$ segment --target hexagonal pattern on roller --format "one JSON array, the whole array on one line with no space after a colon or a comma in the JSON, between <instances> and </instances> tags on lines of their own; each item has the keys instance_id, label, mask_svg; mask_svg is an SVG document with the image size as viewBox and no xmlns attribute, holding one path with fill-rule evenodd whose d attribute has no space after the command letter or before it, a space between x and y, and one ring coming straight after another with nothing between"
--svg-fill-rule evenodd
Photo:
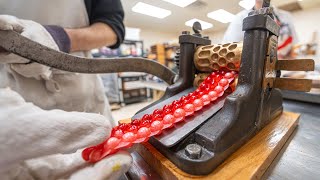
<instances>
[{"instance_id":1,"label":"hexagonal pattern on roller","mask_svg":"<svg viewBox=\"0 0 320 180\"><path fill-rule=\"evenodd\" d=\"M241 41L238 43L218 44L214 45L200 46L197 49L194 56L194 63L196 67L199 71L206 72L210 72L214 70L220 70L221 68L225 68L231 70L239 70L241 59L242 49L243 45Z\"/></svg>"}]
</instances>

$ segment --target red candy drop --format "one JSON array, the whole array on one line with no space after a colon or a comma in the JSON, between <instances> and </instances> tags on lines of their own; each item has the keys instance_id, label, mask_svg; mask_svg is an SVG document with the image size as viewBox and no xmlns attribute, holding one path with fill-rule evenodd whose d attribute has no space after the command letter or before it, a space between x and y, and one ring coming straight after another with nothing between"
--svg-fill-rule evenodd
<instances>
[{"instance_id":1,"label":"red candy drop","mask_svg":"<svg viewBox=\"0 0 320 180\"><path fill-rule=\"evenodd\" d=\"M129 129L127 130L134 133L137 133L138 129L138 127L134 125L131 125Z\"/></svg>"},{"instance_id":2,"label":"red candy drop","mask_svg":"<svg viewBox=\"0 0 320 180\"><path fill-rule=\"evenodd\" d=\"M138 127L140 126L141 121L136 119L137 120L133 120L131 123L131 125L134 125Z\"/></svg>"},{"instance_id":3,"label":"red candy drop","mask_svg":"<svg viewBox=\"0 0 320 180\"><path fill-rule=\"evenodd\" d=\"M90 147L85 149L82 151L82 158L86 161L90 160L89 159L89 157L91 153L95 148L94 147Z\"/></svg>"},{"instance_id":4,"label":"red candy drop","mask_svg":"<svg viewBox=\"0 0 320 180\"><path fill-rule=\"evenodd\" d=\"M163 112L164 115L169 114L173 111L170 109L165 109Z\"/></svg>"},{"instance_id":5,"label":"red candy drop","mask_svg":"<svg viewBox=\"0 0 320 180\"><path fill-rule=\"evenodd\" d=\"M171 127L174 122L175 118L173 115L169 114L165 115L163 119L164 127L165 128Z\"/></svg>"},{"instance_id":6,"label":"red candy drop","mask_svg":"<svg viewBox=\"0 0 320 180\"><path fill-rule=\"evenodd\" d=\"M138 138L148 137L151 133L150 129L146 127L142 127L138 130L137 134Z\"/></svg>"},{"instance_id":7,"label":"red candy drop","mask_svg":"<svg viewBox=\"0 0 320 180\"><path fill-rule=\"evenodd\" d=\"M211 101L215 101L219 97L223 95L225 90L229 87L229 82L230 84L238 73L234 71L228 72L224 70L220 70L212 73L200 85L194 92L190 93L186 96L182 96L179 100L175 100L170 104L166 105L161 109L154 110L152 114L146 114L139 120L134 120L129 124L122 124L112 129L111 137L104 142L95 146L87 148L81 153L84 160L92 162L98 161L104 157L115 152L121 148L130 147L134 143L139 143L147 141L152 136L160 133L164 129L172 127L176 123L183 120L187 116L189 116L200 110Z\"/></svg>"},{"instance_id":8,"label":"red candy drop","mask_svg":"<svg viewBox=\"0 0 320 180\"><path fill-rule=\"evenodd\" d=\"M190 115L194 114L195 108L193 104L186 104L183 109L185 110L186 116L190 116Z\"/></svg>"},{"instance_id":9,"label":"red candy drop","mask_svg":"<svg viewBox=\"0 0 320 180\"><path fill-rule=\"evenodd\" d=\"M194 108L195 106L195 111L199 111L201 108L202 110L203 104L202 100L198 99L195 99L193 102Z\"/></svg>"},{"instance_id":10,"label":"red candy drop","mask_svg":"<svg viewBox=\"0 0 320 180\"><path fill-rule=\"evenodd\" d=\"M110 137L107 141L104 146L104 150L111 150L116 148L119 144L121 140L115 137Z\"/></svg>"},{"instance_id":11,"label":"red candy drop","mask_svg":"<svg viewBox=\"0 0 320 180\"><path fill-rule=\"evenodd\" d=\"M228 78L229 79L234 77L234 74L229 72L225 74L224 77Z\"/></svg>"},{"instance_id":12,"label":"red candy drop","mask_svg":"<svg viewBox=\"0 0 320 180\"><path fill-rule=\"evenodd\" d=\"M114 133L113 131L111 135L111 136L119 138L122 138L123 134L124 134L122 130L120 129L115 129Z\"/></svg>"},{"instance_id":13,"label":"red candy drop","mask_svg":"<svg viewBox=\"0 0 320 180\"><path fill-rule=\"evenodd\" d=\"M156 121L152 122L152 123L150 127L150 131L151 129L152 134L157 134L162 130L163 124L161 121Z\"/></svg>"},{"instance_id":14,"label":"red candy drop","mask_svg":"<svg viewBox=\"0 0 320 180\"><path fill-rule=\"evenodd\" d=\"M180 109L176 109L173 115L174 115L175 119L175 123L179 122L183 120L185 116L185 111L183 109L179 108Z\"/></svg>"},{"instance_id":15,"label":"red candy drop","mask_svg":"<svg viewBox=\"0 0 320 180\"><path fill-rule=\"evenodd\" d=\"M102 155L102 149L96 149L94 150L93 150L89 156L89 161L92 162L96 162L100 160Z\"/></svg>"},{"instance_id":16,"label":"red candy drop","mask_svg":"<svg viewBox=\"0 0 320 180\"><path fill-rule=\"evenodd\" d=\"M163 111L159 109L155 109L153 113L153 115L159 114L160 116L163 112Z\"/></svg>"},{"instance_id":17,"label":"red candy drop","mask_svg":"<svg viewBox=\"0 0 320 180\"><path fill-rule=\"evenodd\" d=\"M137 135L137 139L133 142L135 143L139 143L144 142L148 140L151 133L150 129L146 127L142 127L138 130Z\"/></svg>"},{"instance_id":18,"label":"red candy drop","mask_svg":"<svg viewBox=\"0 0 320 180\"><path fill-rule=\"evenodd\" d=\"M208 95L204 95L201 97L202 103L203 101L204 106L209 104L211 101L210 97Z\"/></svg>"},{"instance_id":19,"label":"red candy drop","mask_svg":"<svg viewBox=\"0 0 320 180\"><path fill-rule=\"evenodd\" d=\"M147 120L143 120L140 124L141 127L150 127L151 121L152 120L145 119Z\"/></svg>"},{"instance_id":20,"label":"red candy drop","mask_svg":"<svg viewBox=\"0 0 320 180\"><path fill-rule=\"evenodd\" d=\"M155 114L154 116L153 114L152 121L161 120L162 118L162 113L161 115L159 114Z\"/></svg>"},{"instance_id":21,"label":"red candy drop","mask_svg":"<svg viewBox=\"0 0 320 180\"><path fill-rule=\"evenodd\" d=\"M218 98L218 94L214 91L210 91L208 94L209 96L211 101L213 101L217 99Z\"/></svg>"},{"instance_id":22,"label":"red candy drop","mask_svg":"<svg viewBox=\"0 0 320 180\"><path fill-rule=\"evenodd\" d=\"M120 130L121 129L123 132L127 132L130 127L131 126L127 123L123 123L118 126Z\"/></svg>"},{"instance_id":23,"label":"red candy drop","mask_svg":"<svg viewBox=\"0 0 320 180\"><path fill-rule=\"evenodd\" d=\"M216 86L214 90L215 91L216 91L219 96L221 92L222 93L224 90L224 88L220 86Z\"/></svg>"},{"instance_id":24,"label":"red candy drop","mask_svg":"<svg viewBox=\"0 0 320 180\"><path fill-rule=\"evenodd\" d=\"M146 114L141 118L142 122L144 120L151 120L152 119L152 115Z\"/></svg>"},{"instance_id":25,"label":"red candy drop","mask_svg":"<svg viewBox=\"0 0 320 180\"><path fill-rule=\"evenodd\" d=\"M130 142L130 143L134 141L135 141L136 137L136 135L135 134L131 132L128 132L124 134L122 138L123 141L126 142Z\"/></svg>"},{"instance_id":26,"label":"red candy drop","mask_svg":"<svg viewBox=\"0 0 320 180\"><path fill-rule=\"evenodd\" d=\"M219 85L223 87L227 86L229 83L230 82L226 79L222 79L219 81Z\"/></svg>"}]
</instances>

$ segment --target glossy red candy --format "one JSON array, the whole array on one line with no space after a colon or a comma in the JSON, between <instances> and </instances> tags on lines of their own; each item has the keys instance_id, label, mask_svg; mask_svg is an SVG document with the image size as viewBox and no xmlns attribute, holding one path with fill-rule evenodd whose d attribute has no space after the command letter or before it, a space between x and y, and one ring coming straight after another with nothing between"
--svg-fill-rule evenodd
<instances>
[{"instance_id":1,"label":"glossy red candy","mask_svg":"<svg viewBox=\"0 0 320 180\"><path fill-rule=\"evenodd\" d=\"M223 87L227 86L229 83L230 82L226 79L222 79L219 81L219 85Z\"/></svg>"},{"instance_id":2,"label":"glossy red candy","mask_svg":"<svg viewBox=\"0 0 320 180\"><path fill-rule=\"evenodd\" d=\"M226 90L237 75L236 71L227 72L223 69L218 71L214 72L206 78L194 92L190 93L186 96L183 96L179 99L174 101L170 104L166 105L161 109L157 109L151 114L146 114L140 119L133 120L130 124L121 124L113 128L111 135L107 140L100 144L85 149L82 153L83 159L90 162L96 162L108 155L114 153L121 148L128 148L134 143L139 143L147 141L152 136L161 133L164 129L172 127L176 123L180 122L186 117L191 115L200 110L206 105L210 104L210 102L214 101L219 97L223 95L225 90Z\"/></svg>"},{"instance_id":3,"label":"glossy red candy","mask_svg":"<svg viewBox=\"0 0 320 180\"><path fill-rule=\"evenodd\" d=\"M138 143L143 142L148 140L151 133L150 129L146 127L142 127L138 130L137 134L137 138L134 142L134 143Z\"/></svg>"},{"instance_id":4,"label":"glossy red candy","mask_svg":"<svg viewBox=\"0 0 320 180\"><path fill-rule=\"evenodd\" d=\"M154 116L153 114L152 121L161 120L162 118L162 114L155 114Z\"/></svg>"},{"instance_id":5,"label":"glossy red candy","mask_svg":"<svg viewBox=\"0 0 320 180\"><path fill-rule=\"evenodd\" d=\"M211 102L211 100L209 96L205 94L205 95L202 96L201 99L205 107L207 105Z\"/></svg>"},{"instance_id":6,"label":"glossy red candy","mask_svg":"<svg viewBox=\"0 0 320 180\"><path fill-rule=\"evenodd\" d=\"M143 120L151 120L152 119L152 115L146 114L140 119Z\"/></svg>"},{"instance_id":7,"label":"glossy red candy","mask_svg":"<svg viewBox=\"0 0 320 180\"><path fill-rule=\"evenodd\" d=\"M160 121L156 121L152 122L152 123L150 127L150 129L152 133L152 135L156 135L157 134L161 131L163 127L163 123Z\"/></svg>"},{"instance_id":8,"label":"glossy red candy","mask_svg":"<svg viewBox=\"0 0 320 180\"><path fill-rule=\"evenodd\" d=\"M186 114L184 110L180 108L175 110L173 116L174 114L175 120L174 122L176 123L179 122L183 120Z\"/></svg>"},{"instance_id":9,"label":"glossy red candy","mask_svg":"<svg viewBox=\"0 0 320 180\"><path fill-rule=\"evenodd\" d=\"M216 91L218 95L224 91L224 88L220 86L216 86L214 90L215 91Z\"/></svg>"},{"instance_id":10,"label":"glossy red candy","mask_svg":"<svg viewBox=\"0 0 320 180\"><path fill-rule=\"evenodd\" d=\"M214 91L210 91L208 94L209 96L211 101L213 101L217 99L218 98L218 94Z\"/></svg>"},{"instance_id":11,"label":"glossy red candy","mask_svg":"<svg viewBox=\"0 0 320 180\"><path fill-rule=\"evenodd\" d=\"M137 120L133 120L131 123L131 125L134 125L138 127L140 126L141 120L135 119Z\"/></svg>"},{"instance_id":12,"label":"glossy red candy","mask_svg":"<svg viewBox=\"0 0 320 180\"><path fill-rule=\"evenodd\" d=\"M199 87L200 90L205 90L207 88L207 84L203 83L201 83Z\"/></svg>"},{"instance_id":13,"label":"glossy red candy","mask_svg":"<svg viewBox=\"0 0 320 180\"><path fill-rule=\"evenodd\" d=\"M82 158L86 161L90 160L89 159L89 157L91 153L95 148L94 147L90 147L85 149L82 151Z\"/></svg>"},{"instance_id":14,"label":"glossy red candy","mask_svg":"<svg viewBox=\"0 0 320 180\"><path fill-rule=\"evenodd\" d=\"M166 105L163 107L163 111L167 109L172 109L172 104L167 104L169 105Z\"/></svg>"},{"instance_id":15,"label":"glossy red candy","mask_svg":"<svg viewBox=\"0 0 320 180\"><path fill-rule=\"evenodd\" d=\"M149 128L145 127L141 127L138 131L137 134L138 138L147 137L151 134L151 132Z\"/></svg>"},{"instance_id":16,"label":"glossy red candy","mask_svg":"<svg viewBox=\"0 0 320 180\"><path fill-rule=\"evenodd\" d=\"M229 72L225 74L224 77L228 78L229 79L234 77L234 74Z\"/></svg>"},{"instance_id":17,"label":"glossy red candy","mask_svg":"<svg viewBox=\"0 0 320 180\"><path fill-rule=\"evenodd\" d=\"M169 114L173 111L170 109L166 109L163 111L163 115Z\"/></svg>"},{"instance_id":18,"label":"glossy red candy","mask_svg":"<svg viewBox=\"0 0 320 180\"><path fill-rule=\"evenodd\" d=\"M123 134L124 134L122 130L120 129L113 129L113 131L111 135L111 136L119 138L122 138Z\"/></svg>"},{"instance_id":19,"label":"glossy red candy","mask_svg":"<svg viewBox=\"0 0 320 180\"><path fill-rule=\"evenodd\" d=\"M197 98L201 98L205 93L202 91L201 91L197 94Z\"/></svg>"},{"instance_id":20,"label":"glossy red candy","mask_svg":"<svg viewBox=\"0 0 320 180\"><path fill-rule=\"evenodd\" d=\"M150 127L151 123L151 120L147 119L145 120L143 120L140 124L141 127Z\"/></svg>"},{"instance_id":21,"label":"glossy red candy","mask_svg":"<svg viewBox=\"0 0 320 180\"><path fill-rule=\"evenodd\" d=\"M153 115L159 114L160 115L164 112L160 109L156 109L153 111Z\"/></svg>"},{"instance_id":22,"label":"glossy red candy","mask_svg":"<svg viewBox=\"0 0 320 180\"><path fill-rule=\"evenodd\" d=\"M102 149L94 149L89 156L89 161L91 162L95 162L100 160L102 155Z\"/></svg>"},{"instance_id":23,"label":"glossy red candy","mask_svg":"<svg viewBox=\"0 0 320 180\"><path fill-rule=\"evenodd\" d=\"M110 137L105 144L104 147L105 150L111 150L116 148L119 144L121 140L118 138L114 137Z\"/></svg>"},{"instance_id":24,"label":"glossy red candy","mask_svg":"<svg viewBox=\"0 0 320 180\"><path fill-rule=\"evenodd\" d=\"M120 128L123 132L127 132L129 130L130 126L130 125L126 123L123 123L119 125L119 130Z\"/></svg>"},{"instance_id":25,"label":"glossy red candy","mask_svg":"<svg viewBox=\"0 0 320 180\"><path fill-rule=\"evenodd\" d=\"M123 141L126 142L130 142L130 143L136 140L136 134L135 134L132 132L128 132L124 134L122 138Z\"/></svg>"},{"instance_id":26,"label":"glossy red candy","mask_svg":"<svg viewBox=\"0 0 320 180\"><path fill-rule=\"evenodd\" d=\"M186 116L189 116L194 114L195 108L193 104L186 104L183 109L185 110Z\"/></svg>"},{"instance_id":27,"label":"glossy red candy","mask_svg":"<svg viewBox=\"0 0 320 180\"><path fill-rule=\"evenodd\" d=\"M168 114L164 116L163 120L164 128L168 128L172 126L175 120L175 117L173 115L169 114Z\"/></svg>"},{"instance_id":28,"label":"glossy red candy","mask_svg":"<svg viewBox=\"0 0 320 180\"><path fill-rule=\"evenodd\" d=\"M127 130L129 131L136 134L138 130L138 126L134 125L131 125L129 129Z\"/></svg>"},{"instance_id":29,"label":"glossy red candy","mask_svg":"<svg viewBox=\"0 0 320 180\"><path fill-rule=\"evenodd\" d=\"M202 109L203 105L204 105L202 101L203 100L197 99L196 98L193 102L194 108L195 106L195 111L200 111L198 110Z\"/></svg>"}]
</instances>

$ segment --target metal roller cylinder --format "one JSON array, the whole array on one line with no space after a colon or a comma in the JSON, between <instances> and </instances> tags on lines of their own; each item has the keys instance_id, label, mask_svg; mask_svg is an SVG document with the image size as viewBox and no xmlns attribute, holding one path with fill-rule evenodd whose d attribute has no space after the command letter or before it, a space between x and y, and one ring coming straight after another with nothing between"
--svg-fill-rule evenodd
<instances>
[{"instance_id":1,"label":"metal roller cylinder","mask_svg":"<svg viewBox=\"0 0 320 180\"><path fill-rule=\"evenodd\" d=\"M240 67L241 57L243 44L244 43L241 42L237 43L219 44L215 45L199 46L196 51L194 57L194 63L197 69L198 70L202 72L210 72L224 68L231 70L235 70L238 71Z\"/></svg>"}]
</instances>

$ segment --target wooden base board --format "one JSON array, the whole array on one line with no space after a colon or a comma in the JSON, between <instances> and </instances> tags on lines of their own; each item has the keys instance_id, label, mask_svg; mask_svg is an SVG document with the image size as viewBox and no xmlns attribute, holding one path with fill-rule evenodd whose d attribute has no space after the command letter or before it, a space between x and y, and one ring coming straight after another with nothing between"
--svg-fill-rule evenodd
<instances>
[{"instance_id":1,"label":"wooden base board","mask_svg":"<svg viewBox=\"0 0 320 180\"><path fill-rule=\"evenodd\" d=\"M287 112L283 112L282 115L274 120L243 146L234 153L222 164L210 174L205 176L196 176L188 174L182 171L169 160L165 157L151 145L148 143L144 143L143 145L139 145L136 149L143 158L162 178L171 180L174 179L259 179L264 173L289 138L293 131L297 127L300 115L295 113Z\"/></svg>"}]
</instances>

